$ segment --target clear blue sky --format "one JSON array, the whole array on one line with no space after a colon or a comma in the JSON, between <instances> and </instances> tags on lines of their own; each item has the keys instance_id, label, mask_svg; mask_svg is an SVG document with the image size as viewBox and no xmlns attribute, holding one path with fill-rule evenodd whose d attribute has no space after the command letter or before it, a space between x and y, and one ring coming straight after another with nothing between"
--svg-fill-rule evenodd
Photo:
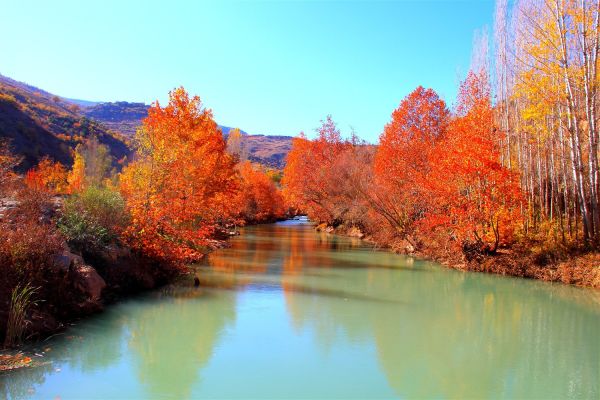
<instances>
[{"instance_id":1,"label":"clear blue sky","mask_svg":"<svg viewBox=\"0 0 600 400\"><path fill-rule=\"evenodd\" d=\"M419 85L435 88L450 104L455 100L457 83L469 67L474 30L492 25L494 1L344 2L290 2L110 1L54 1L0 0L0 73L65 97L99 101L127 100L149 103L157 99L164 102L170 89L182 85L191 93L199 95L220 124L239 127L250 133L294 135L301 131L309 133L330 113L344 131L353 126L361 137L374 142L402 98Z\"/></svg>"}]
</instances>

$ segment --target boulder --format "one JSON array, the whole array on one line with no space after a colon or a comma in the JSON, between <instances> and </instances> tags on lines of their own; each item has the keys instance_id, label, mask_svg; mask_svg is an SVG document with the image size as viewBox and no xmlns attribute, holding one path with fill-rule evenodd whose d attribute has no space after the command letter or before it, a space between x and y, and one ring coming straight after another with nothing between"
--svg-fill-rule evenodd
<instances>
[{"instance_id":1,"label":"boulder","mask_svg":"<svg viewBox=\"0 0 600 400\"><path fill-rule=\"evenodd\" d=\"M131 250L128 248L115 245L111 244L104 249L101 253L101 257L108 261L112 263L116 263L120 259L127 259L131 258Z\"/></svg>"},{"instance_id":2,"label":"boulder","mask_svg":"<svg viewBox=\"0 0 600 400\"><path fill-rule=\"evenodd\" d=\"M54 265L58 270L62 272L67 273L75 266L85 264L82 257L71 252L66 246L61 253L55 256L54 261Z\"/></svg>"},{"instance_id":3,"label":"boulder","mask_svg":"<svg viewBox=\"0 0 600 400\"><path fill-rule=\"evenodd\" d=\"M88 265L82 264L76 264L71 271L74 286L86 295L88 301L99 302L101 298L102 291L106 286L104 279L100 276L94 268Z\"/></svg>"},{"instance_id":4,"label":"boulder","mask_svg":"<svg viewBox=\"0 0 600 400\"><path fill-rule=\"evenodd\" d=\"M27 327L27 336L36 336L40 337L47 336L57 331L63 327L63 324L58 321L53 314L46 311L40 310L32 310L29 320L29 323Z\"/></svg>"}]
</instances>

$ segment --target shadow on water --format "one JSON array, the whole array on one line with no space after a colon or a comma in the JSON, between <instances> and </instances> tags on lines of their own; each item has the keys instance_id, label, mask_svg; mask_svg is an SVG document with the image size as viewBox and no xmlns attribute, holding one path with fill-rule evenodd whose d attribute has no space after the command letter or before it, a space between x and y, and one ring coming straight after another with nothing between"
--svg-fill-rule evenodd
<instances>
[{"instance_id":1,"label":"shadow on water","mask_svg":"<svg viewBox=\"0 0 600 400\"><path fill-rule=\"evenodd\" d=\"M325 297L336 298L344 300L352 300L381 303L398 304L407 304L400 301L389 299L380 298L338 290L320 287L290 283L284 283L282 290L282 285L277 282L255 278L250 280L230 280L212 277L211 278L203 277L198 279L200 280L200 287L206 288L228 290L234 291L251 284L255 287L264 288L270 288L274 290L314 295ZM327 275L327 277L332 277L337 278L337 275ZM322 276L317 274L309 275L310 276Z\"/></svg>"}]
</instances>

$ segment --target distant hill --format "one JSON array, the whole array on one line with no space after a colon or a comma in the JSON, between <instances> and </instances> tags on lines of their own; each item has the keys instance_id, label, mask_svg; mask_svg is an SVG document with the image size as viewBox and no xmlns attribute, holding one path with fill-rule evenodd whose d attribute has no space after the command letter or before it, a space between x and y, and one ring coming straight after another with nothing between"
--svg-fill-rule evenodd
<instances>
[{"instance_id":1,"label":"distant hill","mask_svg":"<svg viewBox=\"0 0 600 400\"><path fill-rule=\"evenodd\" d=\"M81 112L87 117L100 122L111 129L121 133L131 138L135 133L137 128L141 125L141 121L146 117L150 106L143 103L127 102L124 101L99 103L95 102L88 102L80 100L72 100L66 99L78 105L89 104L82 107ZM233 128L219 125L225 137L226 137ZM241 131L242 135L247 135L247 132Z\"/></svg>"},{"instance_id":2,"label":"distant hill","mask_svg":"<svg viewBox=\"0 0 600 400\"><path fill-rule=\"evenodd\" d=\"M87 117L100 122L111 129L121 133L128 137L132 137L137 129L141 124L142 119L146 117L149 106L143 103L133 103L121 101L117 102L95 103L89 107L82 108L82 113ZM242 130L242 134L249 153L249 160L276 168L283 168L285 164L285 158L291 147L292 136L251 135ZM233 128L225 126L219 125L226 138Z\"/></svg>"},{"instance_id":3,"label":"distant hill","mask_svg":"<svg viewBox=\"0 0 600 400\"><path fill-rule=\"evenodd\" d=\"M27 84L0 75L0 138L8 138L11 142L15 152L25 157L20 169L25 170L35 165L42 157L47 156L68 166L72 164L72 149L86 137L96 135L101 143L107 145L116 159L120 159L131 153L128 143L147 114L149 106L145 104L121 101L115 102L98 102L64 98ZM284 168L285 158L291 147L292 136L251 135L241 130L248 153L248 159L275 168ZM220 126L225 138L232 127Z\"/></svg>"},{"instance_id":4,"label":"distant hill","mask_svg":"<svg viewBox=\"0 0 600 400\"><path fill-rule=\"evenodd\" d=\"M90 101L86 100L74 99L66 98L62 97L63 100L69 103L71 103L83 108L87 107L91 107L95 105L100 104L99 102Z\"/></svg>"},{"instance_id":5,"label":"distant hill","mask_svg":"<svg viewBox=\"0 0 600 400\"><path fill-rule=\"evenodd\" d=\"M127 141L121 134L111 131L101 124L81 114L81 107L60 97L27 84L16 81L4 76L0 75L0 139L8 139L15 153L23 157L23 161L18 168L25 170L35 165L42 157L47 156L68 166L72 164L72 149L87 137L95 135L101 143L108 146L112 155L118 160L129 155L130 151Z\"/></svg>"},{"instance_id":6,"label":"distant hill","mask_svg":"<svg viewBox=\"0 0 600 400\"><path fill-rule=\"evenodd\" d=\"M133 103L121 101L115 102L96 103L88 107L82 108L82 113L87 117L101 122L108 127L131 138L135 133L137 128L141 123L142 119L146 117L149 106L143 103Z\"/></svg>"},{"instance_id":7,"label":"distant hill","mask_svg":"<svg viewBox=\"0 0 600 400\"><path fill-rule=\"evenodd\" d=\"M247 147L250 160L256 162L272 167L282 169L285 165L285 159L292 146L292 137L288 136L248 135L244 137L245 143Z\"/></svg>"}]
</instances>

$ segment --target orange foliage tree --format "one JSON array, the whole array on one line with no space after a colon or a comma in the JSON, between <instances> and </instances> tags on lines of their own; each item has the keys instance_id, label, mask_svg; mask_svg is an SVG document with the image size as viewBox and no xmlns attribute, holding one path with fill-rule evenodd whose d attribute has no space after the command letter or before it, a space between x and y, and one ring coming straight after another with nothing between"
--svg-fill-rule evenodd
<instances>
[{"instance_id":1,"label":"orange foliage tree","mask_svg":"<svg viewBox=\"0 0 600 400\"><path fill-rule=\"evenodd\" d=\"M433 194L433 205L422 222L429 229L445 228L456 241L464 246L473 246L478 251L495 252L500 244L511 242L514 231L521 219L520 211L521 197L518 176L500 163L499 131L495 129L487 75L483 71L478 73L470 72L460 87L456 115L448 127L445 139L430 155L430 165L432 169L427 180L427 189Z\"/></svg>"},{"instance_id":2,"label":"orange foliage tree","mask_svg":"<svg viewBox=\"0 0 600 400\"><path fill-rule=\"evenodd\" d=\"M225 221L233 212L231 199L237 195L238 184L234 158L226 152L226 144L210 110L203 107L199 97L190 97L182 87L170 92L170 99L167 107L161 107L158 102L154 103L136 136L137 151L135 160L121 171L120 188L132 218L132 225L125 231L125 236L132 246L151 256L176 263L194 260L200 257L207 240L217 226Z\"/></svg>"},{"instance_id":3,"label":"orange foliage tree","mask_svg":"<svg viewBox=\"0 0 600 400\"><path fill-rule=\"evenodd\" d=\"M239 213L239 217L246 222L257 223L271 221L281 218L285 215L285 211L283 197L280 191L266 173L261 170L256 168L248 161L240 163L238 167L241 179L241 186L237 201L240 208Z\"/></svg>"},{"instance_id":4,"label":"orange foliage tree","mask_svg":"<svg viewBox=\"0 0 600 400\"><path fill-rule=\"evenodd\" d=\"M405 98L393 113L391 122L387 124L381 136L374 162L373 170L375 182L368 194L369 204L375 212L383 217L393 229L395 234L401 237L410 239L415 221L421 218L431 198L425 187L425 182L431 169L431 155L437 143L444 138L450 115L445 103L432 89L426 89L420 86Z\"/></svg>"},{"instance_id":5,"label":"orange foliage tree","mask_svg":"<svg viewBox=\"0 0 600 400\"><path fill-rule=\"evenodd\" d=\"M65 167L59 162L54 162L48 158L43 158L36 167L29 170L25 176L25 182L28 187L36 190L40 190L55 194L62 194L66 193L68 186L67 178L68 173Z\"/></svg>"}]
</instances>

